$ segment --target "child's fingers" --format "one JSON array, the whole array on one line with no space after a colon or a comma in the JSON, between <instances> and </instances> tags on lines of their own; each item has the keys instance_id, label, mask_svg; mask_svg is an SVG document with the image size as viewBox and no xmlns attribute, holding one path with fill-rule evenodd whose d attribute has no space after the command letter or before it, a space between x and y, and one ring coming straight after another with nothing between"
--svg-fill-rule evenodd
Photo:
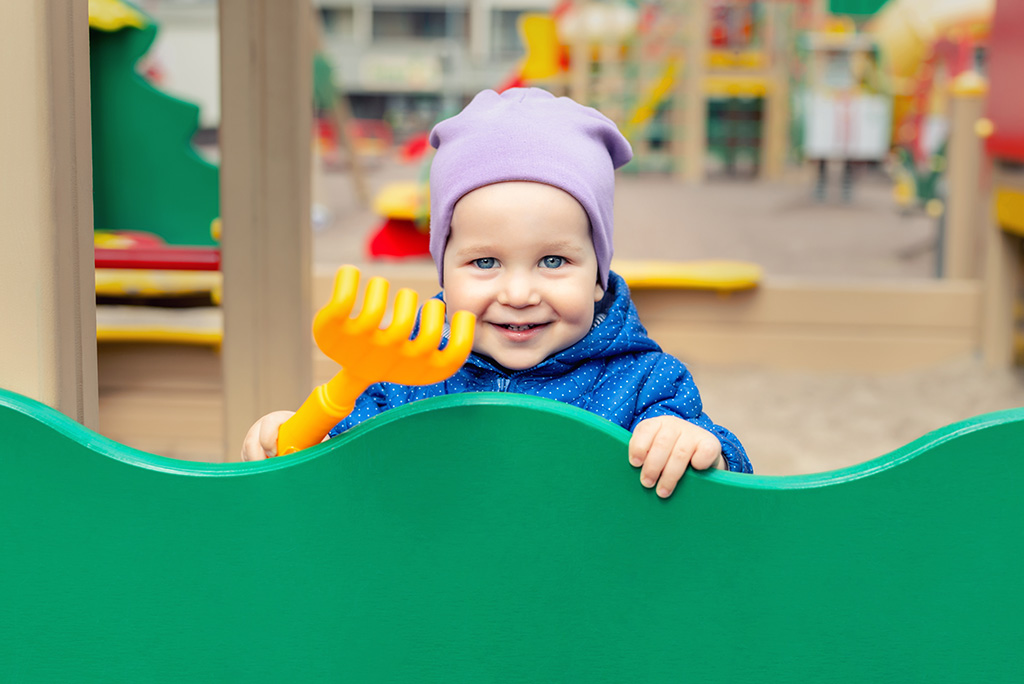
<instances>
[{"instance_id":1,"label":"child's fingers","mask_svg":"<svg viewBox=\"0 0 1024 684\"><path fill-rule=\"evenodd\" d=\"M691 460L691 464L694 469L701 470L707 469L715 464L721 456L721 443L713 434L709 433L698 441Z\"/></svg>"},{"instance_id":2,"label":"child's fingers","mask_svg":"<svg viewBox=\"0 0 1024 684\"><path fill-rule=\"evenodd\" d=\"M659 429L659 422L655 420L650 419L640 422L633 432L630 439L628 447L628 456L630 464L636 467L642 466L657 434Z\"/></svg>"},{"instance_id":3,"label":"child's fingers","mask_svg":"<svg viewBox=\"0 0 1024 684\"><path fill-rule=\"evenodd\" d=\"M254 461L277 456L277 440L281 425L295 413L291 411L277 411L266 415L251 427L243 443L242 457L243 461Z\"/></svg>"},{"instance_id":4,"label":"child's fingers","mask_svg":"<svg viewBox=\"0 0 1024 684\"><path fill-rule=\"evenodd\" d=\"M253 461L268 458L260 443L260 432L261 420L250 427L243 441L241 452L241 461Z\"/></svg>"},{"instance_id":5,"label":"child's fingers","mask_svg":"<svg viewBox=\"0 0 1024 684\"><path fill-rule=\"evenodd\" d=\"M658 430L652 441L641 470L640 479L643 486L649 488L653 487L661 475L672 454L679 436L679 431L673 423L665 421L658 421Z\"/></svg>"},{"instance_id":6,"label":"child's fingers","mask_svg":"<svg viewBox=\"0 0 1024 684\"><path fill-rule=\"evenodd\" d=\"M679 439L676 443L659 479L656 492L659 497L666 498L671 495L690 464L694 453L694 445L687 440Z\"/></svg>"}]
</instances>

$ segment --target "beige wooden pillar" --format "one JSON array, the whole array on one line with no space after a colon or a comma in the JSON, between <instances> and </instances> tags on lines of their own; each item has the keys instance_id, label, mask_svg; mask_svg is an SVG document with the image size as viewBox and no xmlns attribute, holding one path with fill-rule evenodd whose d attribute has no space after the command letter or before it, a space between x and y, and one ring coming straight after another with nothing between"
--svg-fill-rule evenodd
<instances>
[{"instance_id":1,"label":"beige wooden pillar","mask_svg":"<svg viewBox=\"0 0 1024 684\"><path fill-rule=\"evenodd\" d=\"M37 0L5 4L0 29L0 163L0 287L0 387L24 394L53 407L94 430L98 425L98 415L90 125L88 15L86 0Z\"/></svg>"},{"instance_id":2,"label":"beige wooden pillar","mask_svg":"<svg viewBox=\"0 0 1024 684\"><path fill-rule=\"evenodd\" d=\"M225 333L223 351L226 456L237 459L246 429L260 416L274 409L296 409L312 388L310 170L312 122L312 14L308 0L220 0L221 81L221 183L223 299Z\"/></svg>"},{"instance_id":3,"label":"beige wooden pillar","mask_svg":"<svg viewBox=\"0 0 1024 684\"><path fill-rule=\"evenodd\" d=\"M977 278L981 271L981 244L984 233L984 218L981 207L981 190L979 183L984 153L976 128L984 113L987 84L983 78L974 72L966 72L955 79L950 89L950 132L948 152L948 187L942 271L945 278Z\"/></svg>"},{"instance_id":4,"label":"beige wooden pillar","mask_svg":"<svg viewBox=\"0 0 1024 684\"><path fill-rule=\"evenodd\" d=\"M761 153L759 172L760 179L769 181L779 179L783 174L788 146L789 108L788 77L778 34L782 31L781 18L782 7L776 2L765 3L765 27L763 52L768 57L766 66L768 85L765 95L762 126Z\"/></svg>"},{"instance_id":5,"label":"beige wooden pillar","mask_svg":"<svg viewBox=\"0 0 1024 684\"><path fill-rule=\"evenodd\" d=\"M572 99L581 104L587 105L590 101L591 69L591 51L589 42L582 32L570 44L570 55L569 94Z\"/></svg>"},{"instance_id":6,"label":"beige wooden pillar","mask_svg":"<svg viewBox=\"0 0 1024 684\"><path fill-rule=\"evenodd\" d=\"M686 31L685 42L685 60L682 78L677 83L673 97L672 120L675 178L687 183L701 183L705 177L707 110L704 88L706 70L710 5L702 0L687 1L675 0L677 11L684 17L681 30Z\"/></svg>"},{"instance_id":7,"label":"beige wooden pillar","mask_svg":"<svg viewBox=\"0 0 1024 684\"><path fill-rule=\"evenodd\" d=\"M985 365L990 368L1009 368L1014 362L1016 329L1015 324L1017 304L1022 284L1021 265L1021 237L1004 231L996 218L994 190L1003 189L1024 193L1024 171L1004 169L996 163L991 174L991 185L984 194L987 214L984 224L983 300L982 313L982 349Z\"/></svg>"}]
</instances>

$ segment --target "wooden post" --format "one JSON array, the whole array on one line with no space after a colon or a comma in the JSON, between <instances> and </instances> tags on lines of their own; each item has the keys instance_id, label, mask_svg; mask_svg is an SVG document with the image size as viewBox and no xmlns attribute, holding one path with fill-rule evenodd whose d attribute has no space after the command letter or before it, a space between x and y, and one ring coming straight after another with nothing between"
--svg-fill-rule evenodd
<instances>
[{"instance_id":1,"label":"wooden post","mask_svg":"<svg viewBox=\"0 0 1024 684\"><path fill-rule=\"evenodd\" d=\"M88 10L86 2L67 0L40 0L6 4L0 29L0 92L4 92L0 133L0 208L0 268L4 285L0 293L3 324L0 328L0 386L41 401L92 429L98 428L98 417L90 107Z\"/></svg>"},{"instance_id":2,"label":"wooden post","mask_svg":"<svg viewBox=\"0 0 1024 684\"><path fill-rule=\"evenodd\" d=\"M570 43L570 59L569 90L570 97L577 102L584 105L588 104L590 96L591 53L589 43L584 35L579 35Z\"/></svg>"},{"instance_id":3,"label":"wooden post","mask_svg":"<svg viewBox=\"0 0 1024 684\"><path fill-rule=\"evenodd\" d=\"M976 125L983 115L988 83L975 72L965 72L955 79L950 89L950 131L947 166L948 172L948 201L946 209L946 226L944 240L942 274L950 278L976 278L981 274L981 245L984 223L979 205L980 191L979 184L983 155L982 143L976 131Z\"/></svg>"},{"instance_id":4,"label":"wooden post","mask_svg":"<svg viewBox=\"0 0 1024 684\"><path fill-rule=\"evenodd\" d=\"M600 46L599 74L597 108L608 117L620 125L624 125L623 117L626 110L624 104L626 95L623 74L623 66L621 56L622 42L614 38L603 37Z\"/></svg>"},{"instance_id":5,"label":"wooden post","mask_svg":"<svg viewBox=\"0 0 1024 684\"><path fill-rule=\"evenodd\" d=\"M1024 172L1005 170L996 163L991 174L991 186L986 189L987 220L985 221L982 320L982 349L985 365L990 368L1008 368L1013 365L1015 352L1015 313L1021 285L1021 238L1003 230L996 217L995 210L994 191L1001 188L1024 193Z\"/></svg>"},{"instance_id":6,"label":"wooden post","mask_svg":"<svg viewBox=\"0 0 1024 684\"><path fill-rule=\"evenodd\" d=\"M761 129L761 156L759 168L760 180L777 180L783 175L788 144L789 104L788 81L779 34L783 29L781 22L781 8L777 2L768 2L764 7L766 25L765 29L763 50L767 60L766 67L768 79L764 100Z\"/></svg>"},{"instance_id":7,"label":"wooden post","mask_svg":"<svg viewBox=\"0 0 1024 684\"><path fill-rule=\"evenodd\" d=\"M672 115L674 162L674 173L677 179L687 183L701 183L705 177L705 168L707 124L707 108L704 90L706 67L710 5L700 0L689 2L674 0L679 6L676 11L683 20L680 24L681 30L686 31L684 71L675 88Z\"/></svg>"},{"instance_id":8,"label":"wooden post","mask_svg":"<svg viewBox=\"0 0 1024 684\"><path fill-rule=\"evenodd\" d=\"M297 408L312 388L311 305L310 142L312 131L312 15L308 1L282 2L275 0L220 0L222 122L220 132L222 158L221 197L224 230L222 244L224 339L225 454L235 460L247 427L270 410Z\"/></svg>"}]
</instances>

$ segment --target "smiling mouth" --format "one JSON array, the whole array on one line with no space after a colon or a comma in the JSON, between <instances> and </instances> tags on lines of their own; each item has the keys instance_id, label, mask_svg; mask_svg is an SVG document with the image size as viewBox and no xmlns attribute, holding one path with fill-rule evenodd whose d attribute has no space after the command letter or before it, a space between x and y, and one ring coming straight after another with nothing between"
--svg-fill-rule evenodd
<instances>
[{"instance_id":1,"label":"smiling mouth","mask_svg":"<svg viewBox=\"0 0 1024 684\"><path fill-rule=\"evenodd\" d=\"M543 325L545 324L526 324L520 325L504 324L500 324L496 323L495 325L513 332L520 332L529 330Z\"/></svg>"}]
</instances>

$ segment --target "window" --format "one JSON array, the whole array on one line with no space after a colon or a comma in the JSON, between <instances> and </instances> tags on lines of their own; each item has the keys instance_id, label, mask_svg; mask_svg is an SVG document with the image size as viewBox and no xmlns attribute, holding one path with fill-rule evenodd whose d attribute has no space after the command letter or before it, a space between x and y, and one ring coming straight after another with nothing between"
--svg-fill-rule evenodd
<instances>
[{"instance_id":1,"label":"window","mask_svg":"<svg viewBox=\"0 0 1024 684\"><path fill-rule=\"evenodd\" d=\"M498 59L518 57L524 53L524 47L518 31L518 20L525 12L521 10L494 10L491 16L492 58Z\"/></svg>"},{"instance_id":2,"label":"window","mask_svg":"<svg viewBox=\"0 0 1024 684\"><path fill-rule=\"evenodd\" d=\"M373 9L373 39L447 39L468 40L466 11L442 8L409 10L386 8L388 9Z\"/></svg>"},{"instance_id":3,"label":"window","mask_svg":"<svg viewBox=\"0 0 1024 684\"><path fill-rule=\"evenodd\" d=\"M353 29L353 9L350 7L331 7L329 8L321 8L320 11L324 32L328 35L348 40L352 39L354 34Z\"/></svg>"}]
</instances>

